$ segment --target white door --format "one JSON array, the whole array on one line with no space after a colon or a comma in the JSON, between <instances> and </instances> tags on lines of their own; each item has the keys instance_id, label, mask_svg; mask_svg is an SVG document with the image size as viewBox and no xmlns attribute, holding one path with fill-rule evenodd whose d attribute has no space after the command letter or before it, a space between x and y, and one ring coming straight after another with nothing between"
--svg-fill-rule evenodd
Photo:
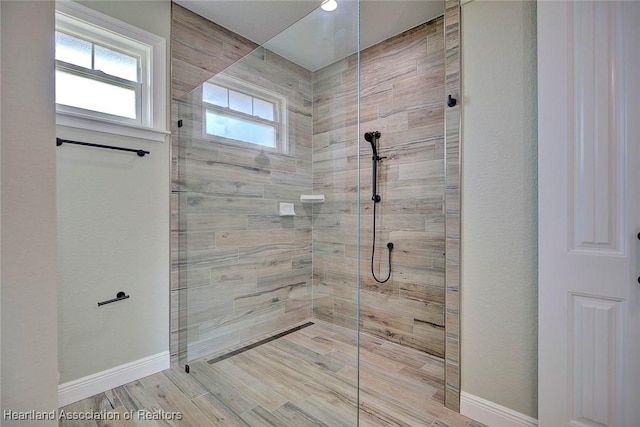
<instances>
[{"instance_id":1,"label":"white door","mask_svg":"<svg viewBox=\"0 0 640 427\"><path fill-rule=\"evenodd\" d=\"M585 426L640 427L640 239L640 68L640 1L568 1L538 2L539 179L539 423L540 427Z\"/></svg>"}]
</instances>

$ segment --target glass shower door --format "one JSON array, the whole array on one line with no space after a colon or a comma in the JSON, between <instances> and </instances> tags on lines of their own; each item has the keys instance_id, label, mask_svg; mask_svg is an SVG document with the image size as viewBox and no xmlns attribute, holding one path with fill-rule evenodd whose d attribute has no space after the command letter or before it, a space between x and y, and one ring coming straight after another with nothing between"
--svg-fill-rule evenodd
<instances>
[{"instance_id":1,"label":"glass shower door","mask_svg":"<svg viewBox=\"0 0 640 427\"><path fill-rule=\"evenodd\" d=\"M358 1L342 1L333 13L318 9L260 47L174 4L173 195L172 351L175 361L185 368L225 410L226 418L249 424L295 425L301 419L329 425L356 426L358 415L359 192L358 84L359 76ZM292 52L290 46L307 43L306 52Z\"/></svg>"}]
</instances>

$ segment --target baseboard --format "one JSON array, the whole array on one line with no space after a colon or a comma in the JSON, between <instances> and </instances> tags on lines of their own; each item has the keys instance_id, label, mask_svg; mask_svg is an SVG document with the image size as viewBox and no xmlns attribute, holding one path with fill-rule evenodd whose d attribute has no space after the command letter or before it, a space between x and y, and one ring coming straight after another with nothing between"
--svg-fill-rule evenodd
<instances>
[{"instance_id":1,"label":"baseboard","mask_svg":"<svg viewBox=\"0 0 640 427\"><path fill-rule=\"evenodd\" d=\"M465 416L492 427L537 427L539 422L535 419L495 403L467 393L462 392L460 398L460 413Z\"/></svg>"},{"instance_id":2,"label":"baseboard","mask_svg":"<svg viewBox=\"0 0 640 427\"><path fill-rule=\"evenodd\" d=\"M94 374L62 384L58 386L58 400L59 408L95 395L155 373L170 368L170 352L166 351Z\"/></svg>"}]
</instances>

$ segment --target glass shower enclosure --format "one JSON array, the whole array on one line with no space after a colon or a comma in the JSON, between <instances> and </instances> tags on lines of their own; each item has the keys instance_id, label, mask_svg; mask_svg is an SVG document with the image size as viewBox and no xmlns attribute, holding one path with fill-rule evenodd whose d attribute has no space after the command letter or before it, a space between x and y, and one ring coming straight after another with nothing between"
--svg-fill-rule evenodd
<instances>
[{"instance_id":1,"label":"glass shower enclosure","mask_svg":"<svg viewBox=\"0 0 640 427\"><path fill-rule=\"evenodd\" d=\"M360 35L360 1L341 1L334 12L317 9L260 47L175 4L173 10L172 275L172 362L184 368L223 406L226 425L359 425L362 416L371 426L393 413L397 422L420 422L415 408L443 401L444 313L444 42L442 17L418 26L362 51ZM362 135L374 132L378 159L372 160L372 146ZM362 382L368 387L363 399Z\"/></svg>"},{"instance_id":2,"label":"glass shower enclosure","mask_svg":"<svg viewBox=\"0 0 640 427\"><path fill-rule=\"evenodd\" d=\"M358 1L343 1L333 13L319 8L264 45L255 48L174 101L174 121L180 125L174 132L173 157L174 235L174 319L180 325L173 335L178 347L178 360L197 380L230 404L235 414L245 413L256 403L267 411L289 400L299 402L296 411L323 412L339 425L355 425L357 414L357 353L359 262L359 225L360 199L358 135ZM307 328L320 328L331 336L334 325L346 328L344 351L326 351L329 342L315 342L304 333ZM287 54L287 45L300 42L305 37L309 45L312 70L298 64L294 53ZM327 395L337 390L346 401L339 405ZM307 34L309 26L322 29L322 34ZM320 56L333 58L325 64L314 63ZM221 31L220 38L226 37L224 29L212 27L211 31ZM250 359L248 349L260 351ZM334 310L337 303L349 310ZM337 84L345 91L334 91Z\"/></svg>"}]
</instances>

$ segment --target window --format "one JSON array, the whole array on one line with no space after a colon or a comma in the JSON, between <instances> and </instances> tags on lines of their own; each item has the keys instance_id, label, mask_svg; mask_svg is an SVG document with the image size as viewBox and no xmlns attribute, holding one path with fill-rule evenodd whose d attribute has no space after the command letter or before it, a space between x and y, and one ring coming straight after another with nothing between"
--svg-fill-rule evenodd
<instances>
[{"instance_id":1,"label":"window","mask_svg":"<svg viewBox=\"0 0 640 427\"><path fill-rule=\"evenodd\" d=\"M282 152L286 152L285 119L286 103L284 97L250 84L226 77L219 76L203 84L202 95L205 119L204 130L205 134L237 142L248 143L276 149Z\"/></svg>"},{"instance_id":2,"label":"window","mask_svg":"<svg viewBox=\"0 0 640 427\"><path fill-rule=\"evenodd\" d=\"M118 51L61 31L56 31L56 103L68 111L87 110L103 115L107 118L142 124L140 107L142 94L140 78L141 55Z\"/></svg>"},{"instance_id":3,"label":"window","mask_svg":"<svg viewBox=\"0 0 640 427\"><path fill-rule=\"evenodd\" d=\"M72 2L57 2L55 43L56 47L56 104L59 124L163 141L166 134L165 57L165 42L162 38Z\"/></svg>"}]
</instances>

